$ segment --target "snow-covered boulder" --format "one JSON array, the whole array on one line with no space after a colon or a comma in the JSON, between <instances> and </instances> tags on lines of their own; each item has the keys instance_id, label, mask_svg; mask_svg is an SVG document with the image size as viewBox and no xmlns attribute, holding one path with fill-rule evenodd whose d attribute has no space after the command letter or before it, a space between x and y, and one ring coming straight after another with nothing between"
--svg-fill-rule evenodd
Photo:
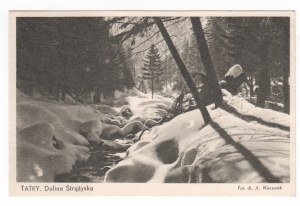
<instances>
[{"instance_id":1,"label":"snow-covered boulder","mask_svg":"<svg viewBox=\"0 0 300 206\"><path fill-rule=\"evenodd\" d=\"M100 142L100 140L99 136L102 134L103 128L104 127L102 122L98 120L89 120L91 121L84 122L84 123L80 125L80 134L81 134L85 137L86 137L88 141L92 142L96 142L96 143Z\"/></svg>"},{"instance_id":2,"label":"snow-covered boulder","mask_svg":"<svg viewBox=\"0 0 300 206\"><path fill-rule=\"evenodd\" d=\"M100 112L104 114L111 115L115 115L117 112L114 108L106 105L94 105L94 108Z\"/></svg>"},{"instance_id":3,"label":"snow-covered boulder","mask_svg":"<svg viewBox=\"0 0 300 206\"><path fill-rule=\"evenodd\" d=\"M152 119L157 120L161 119L164 114L168 108L172 105L172 101L169 99L158 95L154 95L156 96L152 100L150 96L144 97L138 96L140 97L127 97L127 100L131 109L133 113L133 115L130 119L134 119L138 117L145 121L148 119Z\"/></svg>"},{"instance_id":4,"label":"snow-covered boulder","mask_svg":"<svg viewBox=\"0 0 300 206\"><path fill-rule=\"evenodd\" d=\"M232 76L230 77L236 78L240 75L241 75L243 71L241 66L239 64L235 64L237 65L232 66L225 75L225 77Z\"/></svg>"},{"instance_id":5,"label":"snow-covered boulder","mask_svg":"<svg viewBox=\"0 0 300 206\"><path fill-rule=\"evenodd\" d=\"M79 161L86 161L89 156L87 147L68 143L62 140L57 134L55 127L49 123L39 123L24 129L19 132L17 136L17 181L24 182L53 182L55 175L70 172L74 164Z\"/></svg>"}]
</instances>

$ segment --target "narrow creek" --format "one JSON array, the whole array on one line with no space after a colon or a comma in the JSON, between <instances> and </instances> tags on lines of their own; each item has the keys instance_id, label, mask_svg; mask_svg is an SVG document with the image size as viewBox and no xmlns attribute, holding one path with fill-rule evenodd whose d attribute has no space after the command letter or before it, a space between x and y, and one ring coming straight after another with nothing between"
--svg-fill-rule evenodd
<instances>
[{"instance_id":1,"label":"narrow creek","mask_svg":"<svg viewBox=\"0 0 300 206\"><path fill-rule=\"evenodd\" d=\"M85 162L75 164L72 169L70 173L66 173L64 174L58 175L54 178L54 182L89 182L100 183L104 181L105 174L109 169L114 167L116 164L122 160L121 156L123 153L125 157L125 151L119 151L106 146L101 146L92 143L89 145L90 155L89 159Z\"/></svg>"}]
</instances>

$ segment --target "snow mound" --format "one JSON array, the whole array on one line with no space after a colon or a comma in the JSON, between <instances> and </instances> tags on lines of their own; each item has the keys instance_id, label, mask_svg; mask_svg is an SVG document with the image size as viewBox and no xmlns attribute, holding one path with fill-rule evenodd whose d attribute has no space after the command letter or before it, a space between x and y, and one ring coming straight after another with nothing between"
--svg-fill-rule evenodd
<instances>
[{"instance_id":1,"label":"snow mound","mask_svg":"<svg viewBox=\"0 0 300 206\"><path fill-rule=\"evenodd\" d=\"M118 140L126 137L131 141L135 133L148 129L142 122L134 119L127 119L121 116L115 115L122 111L121 108L116 108L105 105L76 105L64 104L60 102L54 102L41 97L42 101L30 97L17 90L17 180L24 182L53 182L56 176L61 174L70 172L76 162L85 161L89 158L89 151L88 147L90 142L117 150L125 151L132 145ZM151 112L155 113L160 110L164 110L170 103L170 101L159 96L152 100L146 95L136 90L126 92L118 93L120 103L130 103L129 107L143 107L144 114ZM147 117L143 117L149 126L153 126L156 123ZM142 115L140 111L136 110L136 117ZM156 105L160 108L155 109Z\"/></svg>"},{"instance_id":2,"label":"snow mound","mask_svg":"<svg viewBox=\"0 0 300 206\"><path fill-rule=\"evenodd\" d=\"M241 66L237 64L237 65L232 66L225 75L225 77L230 76L234 78L237 78L243 71Z\"/></svg>"},{"instance_id":3,"label":"snow mound","mask_svg":"<svg viewBox=\"0 0 300 206\"><path fill-rule=\"evenodd\" d=\"M97 112L93 108L81 105L68 105L44 101L36 101L18 91L17 96L17 181L26 182L53 182L56 175L69 172L76 162L86 161L89 156L89 151L88 147L90 141L97 135L98 139L104 125L103 121L107 118L101 113ZM87 135L81 135L80 133Z\"/></svg>"},{"instance_id":4,"label":"snow mound","mask_svg":"<svg viewBox=\"0 0 300 206\"><path fill-rule=\"evenodd\" d=\"M114 108L106 105L91 105L91 107L95 109L101 113L109 115L115 115L117 112Z\"/></svg>"},{"instance_id":5,"label":"snow mound","mask_svg":"<svg viewBox=\"0 0 300 206\"><path fill-rule=\"evenodd\" d=\"M24 182L52 182L55 176L55 175L70 172L74 164L78 161L85 161L89 158L88 148L84 146L76 145L65 142L57 136L57 133L54 126L49 123L39 123L41 124L36 124L20 131L17 136L17 181Z\"/></svg>"},{"instance_id":6,"label":"snow mound","mask_svg":"<svg viewBox=\"0 0 300 206\"><path fill-rule=\"evenodd\" d=\"M219 108L209 111L213 120L210 124L205 126L199 110L194 110L180 115L168 122L160 126L153 127L151 131L145 131L140 140L127 150L127 158L120 162L106 173L105 182L149 182L160 183L164 182L173 183L180 183L203 182L210 183L217 182L248 183L271 182L289 182L290 142L288 131L277 128L265 126L252 121L248 122L228 112ZM261 117L264 113L269 114L267 118L274 117L278 114L271 111L260 109ZM277 116L277 121L284 123L287 116ZM238 105L241 112L245 110L243 105ZM138 101L137 105L143 104L143 101Z\"/></svg>"},{"instance_id":7,"label":"snow mound","mask_svg":"<svg viewBox=\"0 0 300 206\"><path fill-rule=\"evenodd\" d=\"M32 98L27 95L23 93L18 90L16 92L16 100L18 103L25 102L31 100L31 99Z\"/></svg>"},{"instance_id":8,"label":"snow mound","mask_svg":"<svg viewBox=\"0 0 300 206\"><path fill-rule=\"evenodd\" d=\"M84 122L84 123L80 125L80 129L79 129L81 134L86 137L89 142L94 142L98 143L100 142L100 138L98 137L102 134L103 128L103 123L97 120L89 120L91 121Z\"/></svg>"},{"instance_id":9,"label":"snow mound","mask_svg":"<svg viewBox=\"0 0 300 206\"><path fill-rule=\"evenodd\" d=\"M224 101L224 108L231 112L254 121L256 121L260 122L264 124L267 124L275 126L289 130L290 124L290 116L287 114L269 109L265 109L258 107L257 107L245 100L236 96L233 96L229 93L224 90L222 90L222 91L225 96L223 97Z\"/></svg>"},{"instance_id":10,"label":"snow mound","mask_svg":"<svg viewBox=\"0 0 300 206\"><path fill-rule=\"evenodd\" d=\"M155 96L152 100L150 96L144 97L140 96L132 97L127 97L126 100L128 103L133 113L133 115L130 119L134 119L138 117L145 121L148 119L151 119L158 120L162 118L166 110L172 105L172 101L170 99L157 95L155 95Z\"/></svg>"}]
</instances>

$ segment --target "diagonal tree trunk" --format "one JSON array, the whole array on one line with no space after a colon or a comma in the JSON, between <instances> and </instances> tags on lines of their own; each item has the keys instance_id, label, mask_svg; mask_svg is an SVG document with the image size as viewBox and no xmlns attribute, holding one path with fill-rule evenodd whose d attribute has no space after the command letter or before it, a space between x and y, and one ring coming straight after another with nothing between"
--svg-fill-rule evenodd
<instances>
[{"instance_id":1,"label":"diagonal tree trunk","mask_svg":"<svg viewBox=\"0 0 300 206\"><path fill-rule=\"evenodd\" d=\"M190 20L191 20L192 26L196 40L201 59L208 81L208 88L212 88L212 93L211 93L214 100L215 106L215 107L219 107L222 103L223 99L222 94L218 81L211 57L207 44L199 17L191 17Z\"/></svg>"},{"instance_id":2,"label":"diagonal tree trunk","mask_svg":"<svg viewBox=\"0 0 300 206\"><path fill-rule=\"evenodd\" d=\"M205 123L208 124L211 120L211 118L203 102L194 82L193 81L178 52L175 46L170 37L168 32L159 17L154 17L154 20L158 27L175 61L183 77L193 96L197 104L197 105L201 112Z\"/></svg>"}]
</instances>

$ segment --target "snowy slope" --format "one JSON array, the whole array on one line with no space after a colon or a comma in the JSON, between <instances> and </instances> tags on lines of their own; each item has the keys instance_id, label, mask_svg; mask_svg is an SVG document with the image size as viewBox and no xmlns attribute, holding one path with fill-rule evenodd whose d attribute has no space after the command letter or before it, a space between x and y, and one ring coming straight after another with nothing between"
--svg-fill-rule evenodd
<instances>
[{"instance_id":1,"label":"snowy slope","mask_svg":"<svg viewBox=\"0 0 300 206\"><path fill-rule=\"evenodd\" d=\"M272 111L258 108L253 108L251 104L241 99L227 95L225 99L224 105L234 107L239 112L239 116L230 113L221 109L210 109L210 113L213 121L209 125L205 126L199 110L195 110L178 116L172 120L160 126L153 127L151 131L143 134L142 139L127 150L127 158L119 163L116 167L107 172L105 182L112 182L220 182L289 182L290 142L289 135L289 130L272 127L273 125L263 125L255 121L238 118L244 115L251 115L266 122L276 122L285 126L289 126L289 116Z\"/></svg>"},{"instance_id":2,"label":"snowy slope","mask_svg":"<svg viewBox=\"0 0 300 206\"><path fill-rule=\"evenodd\" d=\"M268 124L274 126L276 126L280 128L289 129L290 125L290 120L289 115L284 113L275 111L270 109L263 109L259 107L255 107L254 105L247 102L247 101L236 96L232 96L229 92L226 92L226 90L222 90L222 91L224 95L223 99L225 100L223 105L225 109L227 109L232 112L236 114L241 115L241 117L247 118L259 122L263 124Z\"/></svg>"}]
</instances>

